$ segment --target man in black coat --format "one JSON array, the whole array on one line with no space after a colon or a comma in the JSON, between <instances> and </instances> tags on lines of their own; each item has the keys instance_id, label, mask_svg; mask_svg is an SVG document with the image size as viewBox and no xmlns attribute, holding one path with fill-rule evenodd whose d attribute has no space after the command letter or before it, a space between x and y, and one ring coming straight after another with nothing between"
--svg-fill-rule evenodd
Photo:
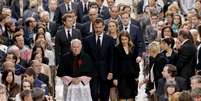
<instances>
[{"instance_id":1,"label":"man in black coat","mask_svg":"<svg viewBox=\"0 0 201 101\"><path fill-rule=\"evenodd\" d=\"M158 81L158 86L156 90L156 93L158 97L159 97L164 94L165 94L164 88L167 81L172 81L176 82L176 85L179 91L186 90L187 88L187 83L185 79L181 77L176 76L177 74L177 70L176 66L175 66L171 64L166 64L168 65L164 65L166 66L164 67L162 72L163 78L160 78Z\"/></svg>"},{"instance_id":2,"label":"man in black coat","mask_svg":"<svg viewBox=\"0 0 201 101\"><path fill-rule=\"evenodd\" d=\"M64 0L64 2L60 4L57 8L55 12L54 19L54 20L58 25L62 25L61 19L64 14L69 11L74 10L77 14L79 12L78 9L78 4L73 2L70 1L72 0Z\"/></svg>"},{"instance_id":3,"label":"man in black coat","mask_svg":"<svg viewBox=\"0 0 201 101\"><path fill-rule=\"evenodd\" d=\"M94 34L89 36L84 39L84 48L86 52L90 55L93 61L94 65L95 72L96 74L95 78L92 79L91 86L91 91L93 99L93 101L98 101L99 96L100 98L100 100L103 101L108 101L109 97L110 86L109 81L110 80L113 78L113 56L114 42L112 38L104 33L104 21L100 18L96 18L96 19L93 26L94 28Z\"/></svg>"},{"instance_id":4,"label":"man in black coat","mask_svg":"<svg viewBox=\"0 0 201 101\"><path fill-rule=\"evenodd\" d=\"M56 60L56 64L58 64L60 59L63 54L70 51L70 42L71 40L76 38L81 39L81 35L79 31L75 29L72 28L73 22L73 17L71 15L72 12L69 12L63 16L62 19L64 26L56 33L55 40L55 52Z\"/></svg>"},{"instance_id":5,"label":"man in black coat","mask_svg":"<svg viewBox=\"0 0 201 101\"><path fill-rule=\"evenodd\" d=\"M194 75L195 71L196 63L196 53L197 51L195 46L191 41L190 39L189 41L190 33L188 30L181 30L179 31L179 35L178 37L181 42L182 42L181 45L180 49L178 51L178 59L176 64L178 71L179 76L180 76L186 79L188 83L190 83L189 78Z\"/></svg>"}]
</instances>

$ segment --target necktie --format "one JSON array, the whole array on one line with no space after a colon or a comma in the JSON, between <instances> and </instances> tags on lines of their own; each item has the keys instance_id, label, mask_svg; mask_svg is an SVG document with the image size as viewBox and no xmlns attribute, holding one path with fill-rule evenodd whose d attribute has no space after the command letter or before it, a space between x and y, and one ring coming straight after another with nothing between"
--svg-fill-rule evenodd
<instances>
[{"instance_id":1,"label":"necktie","mask_svg":"<svg viewBox=\"0 0 201 101\"><path fill-rule=\"evenodd\" d=\"M100 49L101 47L101 43L100 36L98 36L97 43L97 48Z\"/></svg>"},{"instance_id":2,"label":"necktie","mask_svg":"<svg viewBox=\"0 0 201 101\"><path fill-rule=\"evenodd\" d=\"M126 25L125 27L125 31L127 31L128 27Z\"/></svg>"},{"instance_id":3,"label":"necktie","mask_svg":"<svg viewBox=\"0 0 201 101\"><path fill-rule=\"evenodd\" d=\"M98 14L102 13L101 12L101 8L99 6L98 10Z\"/></svg>"},{"instance_id":4,"label":"necktie","mask_svg":"<svg viewBox=\"0 0 201 101\"><path fill-rule=\"evenodd\" d=\"M68 39L71 40L70 30L69 29L67 35L68 33Z\"/></svg>"},{"instance_id":5,"label":"necktie","mask_svg":"<svg viewBox=\"0 0 201 101\"><path fill-rule=\"evenodd\" d=\"M85 2L84 7L84 14L87 14L88 10L87 9L87 4Z\"/></svg>"},{"instance_id":6,"label":"necktie","mask_svg":"<svg viewBox=\"0 0 201 101\"><path fill-rule=\"evenodd\" d=\"M67 4L67 11L70 11L70 6L71 5Z\"/></svg>"}]
</instances>

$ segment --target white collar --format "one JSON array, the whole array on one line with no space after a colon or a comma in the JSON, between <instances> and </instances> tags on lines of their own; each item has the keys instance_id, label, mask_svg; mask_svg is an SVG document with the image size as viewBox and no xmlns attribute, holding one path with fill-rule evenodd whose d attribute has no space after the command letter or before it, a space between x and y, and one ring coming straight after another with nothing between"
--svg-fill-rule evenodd
<instances>
[{"instance_id":1,"label":"white collar","mask_svg":"<svg viewBox=\"0 0 201 101\"><path fill-rule=\"evenodd\" d=\"M182 45L190 39L186 39L180 44Z\"/></svg>"}]
</instances>

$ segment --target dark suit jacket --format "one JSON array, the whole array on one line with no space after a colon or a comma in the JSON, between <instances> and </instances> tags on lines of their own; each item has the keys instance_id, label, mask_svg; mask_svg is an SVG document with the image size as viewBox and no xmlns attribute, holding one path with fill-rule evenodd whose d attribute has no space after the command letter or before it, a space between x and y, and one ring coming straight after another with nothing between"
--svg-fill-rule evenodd
<instances>
[{"instance_id":1,"label":"dark suit jacket","mask_svg":"<svg viewBox=\"0 0 201 101\"><path fill-rule=\"evenodd\" d=\"M62 29L58 31L55 37L55 52L56 60L56 64L58 64L60 59L63 54L70 51L70 42L71 40L67 38L66 33L64 28L62 28ZM75 29L72 29L72 34L71 39L75 39L76 38L81 39L81 35L79 31Z\"/></svg>"},{"instance_id":2,"label":"dark suit jacket","mask_svg":"<svg viewBox=\"0 0 201 101\"><path fill-rule=\"evenodd\" d=\"M49 77L47 75L40 73L39 73L37 78L43 82L48 86L49 86Z\"/></svg>"},{"instance_id":3,"label":"dark suit jacket","mask_svg":"<svg viewBox=\"0 0 201 101\"><path fill-rule=\"evenodd\" d=\"M96 39L95 35L91 35L85 38L83 41L85 52L87 52L90 56L91 57L94 64L94 68L96 72L96 77L97 75L100 79L105 80L107 80L107 76L109 72L113 73L113 57L114 41L111 37L105 34L103 36L102 45L101 49L98 49L96 45ZM100 53L100 54L97 53L101 52Z\"/></svg>"},{"instance_id":4,"label":"dark suit jacket","mask_svg":"<svg viewBox=\"0 0 201 101\"><path fill-rule=\"evenodd\" d=\"M143 51L144 52L145 52L145 48L144 45L145 47L144 42L143 35L141 31L138 26L134 25L135 24L130 24L130 35L135 46L137 51L136 51L138 54L138 56L141 56ZM121 25L120 30L123 30L123 26L122 27Z\"/></svg>"},{"instance_id":5,"label":"dark suit jacket","mask_svg":"<svg viewBox=\"0 0 201 101\"><path fill-rule=\"evenodd\" d=\"M114 53L115 51L114 60L115 60L114 63L114 71L115 73L114 78L118 78L122 76L123 74L123 76L128 75L132 75L133 78L138 78L139 74L139 67L137 65L136 61L133 60L136 60L137 56L137 55L134 51L133 53L134 49L133 47L132 49L133 51L128 54L126 54L124 49L122 45L117 45L119 46L115 47Z\"/></svg>"},{"instance_id":6,"label":"dark suit jacket","mask_svg":"<svg viewBox=\"0 0 201 101\"><path fill-rule=\"evenodd\" d=\"M87 6L87 12L85 12L83 8L84 8L84 6L82 2L78 2L78 8L79 12L77 16L77 20L80 24L82 22L82 18L83 16L88 14L89 7L88 8ZM89 1L88 3L88 7L89 5L90 3Z\"/></svg>"},{"instance_id":7,"label":"dark suit jacket","mask_svg":"<svg viewBox=\"0 0 201 101\"><path fill-rule=\"evenodd\" d=\"M64 76L77 77L84 76L88 76L92 77L93 76L92 73L93 75L92 68L93 68L92 61L89 55L86 53L82 51L78 56L75 56L71 53L73 52L68 52L62 56L62 61L61 59L57 72L58 70L57 75L60 77Z\"/></svg>"},{"instance_id":8,"label":"dark suit jacket","mask_svg":"<svg viewBox=\"0 0 201 101\"><path fill-rule=\"evenodd\" d=\"M62 25L62 20L61 19L62 17L67 11L65 4L66 3L61 3L57 8L55 12L54 19L53 19L57 24ZM77 3L71 2L71 10L74 10L77 14L78 12L78 7Z\"/></svg>"},{"instance_id":9,"label":"dark suit jacket","mask_svg":"<svg viewBox=\"0 0 201 101\"><path fill-rule=\"evenodd\" d=\"M193 43L189 40L187 41L182 45L178 51L178 59L176 64L178 71L179 76L183 77L188 80L189 80L190 77L194 75L195 71L196 63L196 50L197 52L196 48Z\"/></svg>"},{"instance_id":10,"label":"dark suit jacket","mask_svg":"<svg viewBox=\"0 0 201 101\"><path fill-rule=\"evenodd\" d=\"M83 24L81 29L82 35L83 39L84 38L92 34L91 32L90 34L90 27L91 21L89 21Z\"/></svg>"},{"instance_id":11,"label":"dark suit jacket","mask_svg":"<svg viewBox=\"0 0 201 101\"><path fill-rule=\"evenodd\" d=\"M187 90L187 83L185 79L181 77L175 77L176 85L179 91L186 90ZM164 87L165 87L166 79L164 78L160 78L158 81L158 89L157 87L156 92L157 96L161 96L161 95L165 94Z\"/></svg>"},{"instance_id":12,"label":"dark suit jacket","mask_svg":"<svg viewBox=\"0 0 201 101\"><path fill-rule=\"evenodd\" d=\"M20 13L19 0L14 0L14 1L11 7L12 13L12 17L18 20L20 17ZM23 0L23 11L24 11L29 8L29 0Z\"/></svg>"},{"instance_id":13,"label":"dark suit jacket","mask_svg":"<svg viewBox=\"0 0 201 101\"><path fill-rule=\"evenodd\" d=\"M155 57L156 58L150 57L150 62L149 66L150 70L149 70L150 72L153 65L154 82L156 86L157 89L158 83L158 79L162 78L163 77L161 72L162 72L164 67L168 62L168 61L164 55L160 53Z\"/></svg>"},{"instance_id":14,"label":"dark suit jacket","mask_svg":"<svg viewBox=\"0 0 201 101\"><path fill-rule=\"evenodd\" d=\"M48 29L49 27L48 32L50 32L50 33L53 38L56 34L58 26L57 25L55 22L49 22L49 24Z\"/></svg>"},{"instance_id":15,"label":"dark suit jacket","mask_svg":"<svg viewBox=\"0 0 201 101\"><path fill-rule=\"evenodd\" d=\"M109 8L103 5L101 9L100 14L102 16L103 20L109 19L110 17Z\"/></svg>"}]
</instances>

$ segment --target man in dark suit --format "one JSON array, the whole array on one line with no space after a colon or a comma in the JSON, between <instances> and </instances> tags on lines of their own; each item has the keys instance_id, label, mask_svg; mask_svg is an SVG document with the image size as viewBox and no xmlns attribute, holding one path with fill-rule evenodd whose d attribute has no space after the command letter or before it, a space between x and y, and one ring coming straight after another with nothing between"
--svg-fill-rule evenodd
<instances>
[{"instance_id":1,"label":"man in dark suit","mask_svg":"<svg viewBox=\"0 0 201 101\"><path fill-rule=\"evenodd\" d=\"M139 27L134 24L131 23L131 21L130 14L126 12L124 12L124 14L123 12L121 16L122 26L121 24L120 29L121 31L125 31L129 32L133 42L134 43L137 50L138 56L141 56L143 52L145 52L144 42L142 33ZM137 58L138 62L139 62L139 60L141 59Z\"/></svg>"},{"instance_id":2,"label":"man in dark suit","mask_svg":"<svg viewBox=\"0 0 201 101\"><path fill-rule=\"evenodd\" d=\"M92 59L94 64L94 68L96 75L92 80L91 85L91 92L93 99L93 101L98 101L99 96L100 97L100 101L108 101L109 99L109 94L110 88L109 79L110 81L113 77L113 56L114 42L112 38L104 33L104 21L100 18L96 18L96 19L93 26L94 28L94 34L87 37L86 37L83 42L84 44L85 53L86 52L90 55Z\"/></svg>"},{"instance_id":3,"label":"man in dark suit","mask_svg":"<svg viewBox=\"0 0 201 101\"><path fill-rule=\"evenodd\" d=\"M42 11L40 14L40 21L45 24L46 29L47 30L45 31L50 33L52 37L54 37L57 31L57 24L54 22L50 21L49 16L49 12L45 11Z\"/></svg>"},{"instance_id":4,"label":"man in dark suit","mask_svg":"<svg viewBox=\"0 0 201 101\"><path fill-rule=\"evenodd\" d=\"M75 29L72 28L73 22L73 17L70 15L71 11L70 11L62 17L62 19L64 26L56 33L55 40L55 52L56 60L56 64L58 64L60 59L63 54L70 51L70 42L71 40L76 38L80 39L81 37L81 35L79 31Z\"/></svg>"},{"instance_id":5,"label":"man in dark suit","mask_svg":"<svg viewBox=\"0 0 201 101\"><path fill-rule=\"evenodd\" d=\"M54 16L54 20L57 24L62 25L61 19L64 14L68 11L73 10L77 13L80 11L78 11L78 7L77 3L71 2L71 0L64 0L64 2L60 4L57 8Z\"/></svg>"},{"instance_id":6,"label":"man in dark suit","mask_svg":"<svg viewBox=\"0 0 201 101\"><path fill-rule=\"evenodd\" d=\"M12 17L16 19L17 21L18 19L23 17L23 14L26 9L28 9L29 5L29 0L14 0L14 2L13 2L11 7L12 11Z\"/></svg>"},{"instance_id":7,"label":"man in dark suit","mask_svg":"<svg viewBox=\"0 0 201 101\"><path fill-rule=\"evenodd\" d=\"M160 78L158 81L158 86L156 90L156 93L158 97L164 94L165 94L164 88L166 83L167 82L172 81L176 82L176 85L179 91L186 90L187 88L187 83L185 79L181 77L176 76L177 74L177 70L176 66L175 66L171 64L166 64L168 65L164 65L166 66L164 67L162 72L163 78Z\"/></svg>"},{"instance_id":8,"label":"man in dark suit","mask_svg":"<svg viewBox=\"0 0 201 101\"><path fill-rule=\"evenodd\" d=\"M93 25L92 24L96 19L98 17L98 13L96 9L94 8L90 8L89 12L89 16L90 20L84 23L82 29L82 36L85 37L91 35L93 32Z\"/></svg>"},{"instance_id":9,"label":"man in dark suit","mask_svg":"<svg viewBox=\"0 0 201 101\"><path fill-rule=\"evenodd\" d=\"M109 19L110 18L109 9L109 8L103 5L104 0L96 0L96 2L98 5L98 13L102 16L103 20Z\"/></svg>"},{"instance_id":10,"label":"man in dark suit","mask_svg":"<svg viewBox=\"0 0 201 101\"><path fill-rule=\"evenodd\" d=\"M88 14L89 7L90 3L88 0L80 0L82 1L78 2L78 10L79 8L78 20L77 20L80 24L83 16Z\"/></svg>"},{"instance_id":11,"label":"man in dark suit","mask_svg":"<svg viewBox=\"0 0 201 101\"><path fill-rule=\"evenodd\" d=\"M189 41L190 33L188 30L183 30L185 29L181 30L180 29L178 38L182 43L180 49L178 51L178 59L176 64L178 71L179 76L180 76L186 79L188 83L190 83L189 78L194 75L195 71L196 63L196 51L197 51L195 46L191 41L190 39Z\"/></svg>"}]
</instances>

